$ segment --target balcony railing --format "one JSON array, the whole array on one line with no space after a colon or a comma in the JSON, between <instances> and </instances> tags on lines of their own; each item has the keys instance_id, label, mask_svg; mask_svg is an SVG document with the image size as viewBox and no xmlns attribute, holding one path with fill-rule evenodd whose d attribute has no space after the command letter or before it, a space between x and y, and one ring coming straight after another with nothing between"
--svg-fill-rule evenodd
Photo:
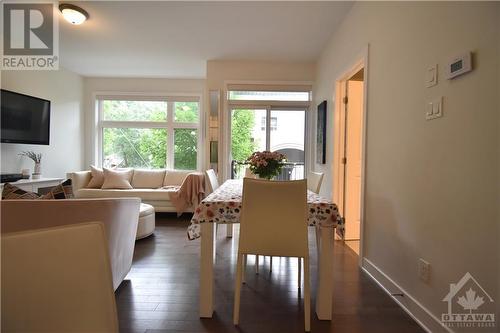
<instances>
[{"instance_id":1,"label":"balcony railing","mask_svg":"<svg viewBox=\"0 0 500 333\"><path fill-rule=\"evenodd\" d=\"M274 179L279 180L295 180L304 178L304 162L286 162L283 167L279 175ZM245 174L245 169L249 167L249 163L242 161L231 160L231 179L242 179Z\"/></svg>"}]
</instances>

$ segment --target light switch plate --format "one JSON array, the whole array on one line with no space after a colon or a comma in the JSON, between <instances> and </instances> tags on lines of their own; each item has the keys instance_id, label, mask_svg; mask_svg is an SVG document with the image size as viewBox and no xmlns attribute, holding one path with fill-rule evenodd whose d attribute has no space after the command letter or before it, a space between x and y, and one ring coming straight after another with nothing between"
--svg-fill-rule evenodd
<instances>
[{"instance_id":1,"label":"light switch plate","mask_svg":"<svg viewBox=\"0 0 500 333\"><path fill-rule=\"evenodd\" d=\"M431 120L442 117L443 115L443 105L442 100L443 100L442 96L428 102L426 106L426 120Z\"/></svg>"},{"instance_id":2,"label":"light switch plate","mask_svg":"<svg viewBox=\"0 0 500 333\"><path fill-rule=\"evenodd\" d=\"M437 85L438 81L438 71L437 64L434 64L427 69L426 76L426 87L428 88Z\"/></svg>"}]
</instances>

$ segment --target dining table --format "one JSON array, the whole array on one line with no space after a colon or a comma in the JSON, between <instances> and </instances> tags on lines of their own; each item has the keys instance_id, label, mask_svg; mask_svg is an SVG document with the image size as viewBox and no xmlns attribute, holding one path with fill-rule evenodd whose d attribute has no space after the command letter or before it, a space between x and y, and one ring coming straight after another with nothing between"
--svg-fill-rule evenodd
<instances>
[{"instance_id":1,"label":"dining table","mask_svg":"<svg viewBox=\"0 0 500 333\"><path fill-rule=\"evenodd\" d=\"M200 280L199 289L200 293L199 308L200 318L211 318L214 311L214 267L216 248L216 224L232 224L239 223L242 206L242 197L243 181L239 179L231 179L226 181L218 188L201 201L195 210L187 231L188 240L193 240L201 238L200 253ZM333 287L333 258L335 229L342 238L344 231L344 223L336 205L331 201L313 192L307 190L308 217L306 223L310 226L315 227L318 259L317 286L315 310L319 320L332 320Z\"/></svg>"}]
</instances>

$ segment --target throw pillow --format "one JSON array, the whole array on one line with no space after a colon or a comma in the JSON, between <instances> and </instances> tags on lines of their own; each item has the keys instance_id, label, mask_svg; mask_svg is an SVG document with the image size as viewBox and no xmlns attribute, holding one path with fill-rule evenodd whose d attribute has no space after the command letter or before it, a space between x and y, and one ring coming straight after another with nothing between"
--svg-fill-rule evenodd
<instances>
[{"instance_id":1,"label":"throw pillow","mask_svg":"<svg viewBox=\"0 0 500 333\"><path fill-rule=\"evenodd\" d=\"M25 199L38 199L39 195L36 193L31 192L20 189L20 188L9 183L5 183L4 186L2 193L2 199L4 200Z\"/></svg>"},{"instance_id":2,"label":"throw pillow","mask_svg":"<svg viewBox=\"0 0 500 333\"><path fill-rule=\"evenodd\" d=\"M40 197L40 199L73 199L72 182L70 178L62 183L54 187L46 194Z\"/></svg>"},{"instance_id":3,"label":"throw pillow","mask_svg":"<svg viewBox=\"0 0 500 333\"><path fill-rule=\"evenodd\" d=\"M149 189L158 188L162 187L165 174L165 169L154 170L150 170L134 169L132 180L131 184L133 188L145 188Z\"/></svg>"},{"instance_id":4,"label":"throw pillow","mask_svg":"<svg viewBox=\"0 0 500 333\"><path fill-rule=\"evenodd\" d=\"M189 171L179 170L167 170L166 173L164 180L164 186L171 186L169 185L181 186L181 185L186 177L188 175Z\"/></svg>"},{"instance_id":5,"label":"throw pillow","mask_svg":"<svg viewBox=\"0 0 500 333\"><path fill-rule=\"evenodd\" d=\"M104 182L104 174L103 170L95 167L94 166L90 166L91 172L91 178L87 186L85 187L90 188L101 188Z\"/></svg>"},{"instance_id":6,"label":"throw pillow","mask_svg":"<svg viewBox=\"0 0 500 333\"><path fill-rule=\"evenodd\" d=\"M103 168L104 176L104 182L101 188L104 189L133 189L130 183L133 173L133 169L127 170L115 170Z\"/></svg>"}]
</instances>

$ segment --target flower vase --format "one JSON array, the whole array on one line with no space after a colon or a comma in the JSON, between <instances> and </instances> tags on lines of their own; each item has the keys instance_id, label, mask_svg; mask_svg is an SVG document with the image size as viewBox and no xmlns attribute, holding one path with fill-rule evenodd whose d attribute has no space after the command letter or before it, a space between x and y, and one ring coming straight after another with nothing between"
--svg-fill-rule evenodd
<instances>
[{"instance_id":1,"label":"flower vase","mask_svg":"<svg viewBox=\"0 0 500 333\"><path fill-rule=\"evenodd\" d=\"M33 175L32 173L32 179L40 179L41 177L41 163L35 163Z\"/></svg>"}]
</instances>

